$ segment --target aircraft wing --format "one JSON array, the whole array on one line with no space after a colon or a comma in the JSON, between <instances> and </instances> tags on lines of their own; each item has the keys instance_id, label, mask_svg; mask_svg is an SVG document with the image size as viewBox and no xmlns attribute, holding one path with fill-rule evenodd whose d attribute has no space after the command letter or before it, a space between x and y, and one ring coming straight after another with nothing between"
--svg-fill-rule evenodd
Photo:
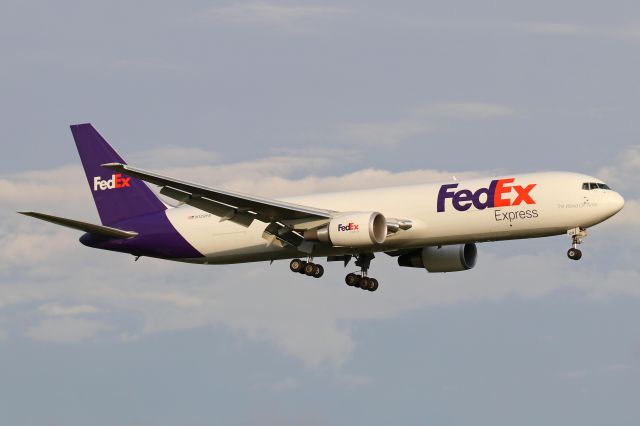
<instances>
[{"instance_id":1,"label":"aircraft wing","mask_svg":"<svg viewBox=\"0 0 640 426\"><path fill-rule=\"evenodd\" d=\"M101 165L104 167L162 187L160 193L182 203L190 205L220 217L221 221L228 220L241 225L247 227L256 219L269 224L299 222L326 222L337 212L300 205L228 191L211 188L161 175L119 163L110 163Z\"/></svg>"}]
</instances>

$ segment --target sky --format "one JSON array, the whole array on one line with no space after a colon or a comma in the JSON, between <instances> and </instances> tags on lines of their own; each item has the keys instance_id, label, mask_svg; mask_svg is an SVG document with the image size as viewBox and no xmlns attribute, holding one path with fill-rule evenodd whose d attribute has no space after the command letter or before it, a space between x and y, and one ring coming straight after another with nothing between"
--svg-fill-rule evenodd
<instances>
[{"instance_id":1,"label":"sky","mask_svg":"<svg viewBox=\"0 0 640 426\"><path fill-rule=\"evenodd\" d=\"M235 1L47 2L3 0L0 4L0 270L0 425L426 425L637 425L640 418L640 270L638 263L640 228L640 4L630 1L589 2L569 1ZM480 244L477 267L470 271L440 275L397 266L391 257L378 254L371 267L382 288L369 294L345 286L343 265L329 264L321 281L291 275L286 261L225 266L187 265L88 249L78 244L79 233L14 214L19 210L33 210L90 221L98 220L68 126L90 121L131 164L211 186L269 197L439 181L465 177L548 170L576 171L598 176L626 197L625 209L612 219L589 230L580 263L566 259L569 236Z\"/></svg>"}]
</instances>

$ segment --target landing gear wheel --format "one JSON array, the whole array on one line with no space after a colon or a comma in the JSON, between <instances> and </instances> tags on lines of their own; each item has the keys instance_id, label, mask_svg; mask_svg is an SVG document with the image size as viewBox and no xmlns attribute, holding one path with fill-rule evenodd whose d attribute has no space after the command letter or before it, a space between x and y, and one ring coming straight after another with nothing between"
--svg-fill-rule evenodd
<instances>
[{"instance_id":1,"label":"landing gear wheel","mask_svg":"<svg viewBox=\"0 0 640 426\"><path fill-rule=\"evenodd\" d=\"M369 287L367 289L372 292L376 291L378 289L379 285L378 281L376 279L372 278L373 279L369 279L370 283Z\"/></svg>"},{"instance_id":2,"label":"landing gear wheel","mask_svg":"<svg viewBox=\"0 0 640 426\"><path fill-rule=\"evenodd\" d=\"M303 268L303 262L299 259L293 259L290 263L290 268L292 272L296 273L300 272Z\"/></svg>"},{"instance_id":3,"label":"landing gear wheel","mask_svg":"<svg viewBox=\"0 0 640 426\"><path fill-rule=\"evenodd\" d=\"M305 274L305 268L308 262L305 261L301 261L301 265L302 265L299 271L298 272L302 274Z\"/></svg>"},{"instance_id":4,"label":"landing gear wheel","mask_svg":"<svg viewBox=\"0 0 640 426\"><path fill-rule=\"evenodd\" d=\"M356 286L359 280L359 276L353 273L349 273L345 278L345 281L348 286Z\"/></svg>"},{"instance_id":5,"label":"landing gear wheel","mask_svg":"<svg viewBox=\"0 0 640 426\"><path fill-rule=\"evenodd\" d=\"M582 255L581 251L579 249L575 248L572 248L568 250L567 255L570 259L574 260L578 260L581 259Z\"/></svg>"},{"instance_id":6,"label":"landing gear wheel","mask_svg":"<svg viewBox=\"0 0 640 426\"><path fill-rule=\"evenodd\" d=\"M314 276L316 265L310 262L307 262L303 269L304 274L305 274L308 276Z\"/></svg>"},{"instance_id":7,"label":"landing gear wheel","mask_svg":"<svg viewBox=\"0 0 640 426\"><path fill-rule=\"evenodd\" d=\"M357 288L361 288L363 279L363 277L356 275L356 281L354 285L353 286Z\"/></svg>"},{"instance_id":8,"label":"landing gear wheel","mask_svg":"<svg viewBox=\"0 0 640 426\"><path fill-rule=\"evenodd\" d=\"M319 278L323 276L324 272L324 270L323 266L319 265L315 265L314 269L313 274L312 276L315 278Z\"/></svg>"},{"instance_id":9,"label":"landing gear wheel","mask_svg":"<svg viewBox=\"0 0 640 426\"><path fill-rule=\"evenodd\" d=\"M366 277L363 277L360 282L360 288L364 290L368 290L373 287L373 285L372 280Z\"/></svg>"}]
</instances>

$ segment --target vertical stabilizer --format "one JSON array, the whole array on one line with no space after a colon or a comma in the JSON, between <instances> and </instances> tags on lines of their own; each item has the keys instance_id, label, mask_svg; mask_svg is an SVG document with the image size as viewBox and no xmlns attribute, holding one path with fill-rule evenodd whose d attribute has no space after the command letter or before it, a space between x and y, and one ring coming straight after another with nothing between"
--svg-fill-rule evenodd
<instances>
[{"instance_id":1,"label":"vertical stabilizer","mask_svg":"<svg viewBox=\"0 0 640 426\"><path fill-rule=\"evenodd\" d=\"M92 125L87 123L70 126L101 221L105 225L111 225L128 218L166 210L165 206L143 181L118 173L114 173L100 165L107 163L126 163L95 129Z\"/></svg>"}]
</instances>

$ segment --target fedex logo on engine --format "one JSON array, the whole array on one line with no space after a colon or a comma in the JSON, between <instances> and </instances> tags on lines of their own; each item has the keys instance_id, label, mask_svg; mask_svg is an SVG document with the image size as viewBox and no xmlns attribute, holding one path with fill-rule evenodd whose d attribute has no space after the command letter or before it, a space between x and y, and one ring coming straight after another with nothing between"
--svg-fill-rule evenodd
<instances>
[{"instance_id":1,"label":"fedex logo on engine","mask_svg":"<svg viewBox=\"0 0 640 426\"><path fill-rule=\"evenodd\" d=\"M109 180L104 180L99 176L94 177L93 184L93 191L113 189L117 189L131 186L130 177L124 177L120 174L113 174Z\"/></svg>"},{"instance_id":2,"label":"fedex logo on engine","mask_svg":"<svg viewBox=\"0 0 640 426\"><path fill-rule=\"evenodd\" d=\"M337 228L339 232L346 231L358 231L359 229L359 225L354 223L350 223L346 225L340 224L339 224Z\"/></svg>"},{"instance_id":3,"label":"fedex logo on engine","mask_svg":"<svg viewBox=\"0 0 640 426\"><path fill-rule=\"evenodd\" d=\"M538 184L530 184L525 186L515 185L510 185L514 182L515 178L504 178L506 179L492 180L488 188L481 188L473 192L467 189L454 190L460 184L448 184L442 185L438 193L437 206L437 212L444 212L446 199L451 199L451 203L454 209L461 211L466 211L472 206L479 210L489 208L515 206L522 204L537 204L529 193Z\"/></svg>"}]
</instances>

